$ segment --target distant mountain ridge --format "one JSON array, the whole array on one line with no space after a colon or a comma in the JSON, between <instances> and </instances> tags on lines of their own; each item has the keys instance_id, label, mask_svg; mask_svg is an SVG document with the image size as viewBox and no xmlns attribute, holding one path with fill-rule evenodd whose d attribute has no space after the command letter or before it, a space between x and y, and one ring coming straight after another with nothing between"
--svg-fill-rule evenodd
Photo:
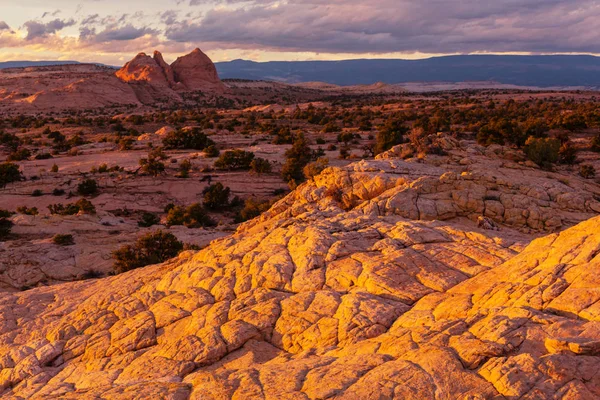
<instances>
[{"instance_id":1,"label":"distant mountain ridge","mask_svg":"<svg viewBox=\"0 0 600 400\"><path fill-rule=\"evenodd\" d=\"M414 82L476 82L488 81L511 85L541 87L584 87L592 89L600 89L600 57L585 55L560 55L538 56L500 55L458 55L416 60L390 59L363 59L336 61L289 61L257 62L245 60L237 60L215 63L218 74L221 79L269 80L289 83L312 82L322 82L344 86L351 85L368 85L380 82L395 84ZM11 61L0 63L0 69L56 65L81 64L76 61Z\"/></svg>"},{"instance_id":2,"label":"distant mountain ridge","mask_svg":"<svg viewBox=\"0 0 600 400\"><path fill-rule=\"evenodd\" d=\"M379 82L389 83L424 82L450 82L491 81L522 86L554 87L559 86L581 86L600 89L600 57L580 55L524 56L500 55L460 55L439 57L418 60L384 59L363 59L339 61L295 61L257 62L242 60L215 63L221 80L233 78L257 80L272 80L291 83L318 81L340 85L373 84Z\"/></svg>"},{"instance_id":3,"label":"distant mountain ridge","mask_svg":"<svg viewBox=\"0 0 600 400\"><path fill-rule=\"evenodd\" d=\"M44 66L63 65L80 64L80 62L74 61L11 61L7 62L0 62L0 69L16 68L37 67Z\"/></svg>"}]
</instances>

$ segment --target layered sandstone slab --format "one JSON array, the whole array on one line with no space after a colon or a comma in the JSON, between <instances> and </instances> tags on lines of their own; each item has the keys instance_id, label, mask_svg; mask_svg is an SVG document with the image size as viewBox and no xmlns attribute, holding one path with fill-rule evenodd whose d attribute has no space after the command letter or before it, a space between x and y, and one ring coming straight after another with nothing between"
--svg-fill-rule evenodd
<instances>
[{"instance_id":1,"label":"layered sandstone slab","mask_svg":"<svg viewBox=\"0 0 600 400\"><path fill-rule=\"evenodd\" d=\"M91 397L114 398L345 398L549 398L594 398L600 396L600 379L595 373L600 365L597 277L600 266L600 217L594 217L570 229L539 238L525 248L523 230L542 232L548 227L504 219L500 230L477 229L470 212L453 192L466 189L476 205L480 195L460 173L449 179L447 169L426 163L412 163L389 158L326 171L314 181L300 187L261 218L241 226L236 234L216 241L198 253L184 253L172 261L113 277L0 295L0 395L8 398ZM543 199L566 226L571 218L594 215L592 198L583 202L584 209L572 210L558 200L574 188L547 187L550 199ZM449 203L456 215L445 221L415 220L404 212L415 204L422 211L421 196L435 205ZM498 170L494 189L513 202L520 196L541 201L522 180L511 187L498 180L513 169ZM417 201L391 202L406 190L418 191Z\"/></svg>"}]
</instances>

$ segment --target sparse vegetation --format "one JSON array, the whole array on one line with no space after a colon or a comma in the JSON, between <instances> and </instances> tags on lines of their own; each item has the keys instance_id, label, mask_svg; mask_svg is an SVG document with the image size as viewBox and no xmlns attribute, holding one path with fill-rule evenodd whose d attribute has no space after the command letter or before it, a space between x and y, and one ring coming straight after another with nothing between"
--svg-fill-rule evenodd
<instances>
[{"instance_id":1,"label":"sparse vegetation","mask_svg":"<svg viewBox=\"0 0 600 400\"><path fill-rule=\"evenodd\" d=\"M225 208L230 205L229 199L230 195L230 187L225 187L222 183L218 182L211 185L203 190L203 203L205 207L211 209L216 210Z\"/></svg>"},{"instance_id":2,"label":"sparse vegetation","mask_svg":"<svg viewBox=\"0 0 600 400\"><path fill-rule=\"evenodd\" d=\"M18 165L10 162L0 163L0 188L4 188L8 184L22 180L22 176Z\"/></svg>"},{"instance_id":3,"label":"sparse vegetation","mask_svg":"<svg viewBox=\"0 0 600 400\"><path fill-rule=\"evenodd\" d=\"M73 236L70 234L56 234L52 239L53 243L57 245L64 246L68 246L73 245L75 244Z\"/></svg>"},{"instance_id":4,"label":"sparse vegetation","mask_svg":"<svg viewBox=\"0 0 600 400\"><path fill-rule=\"evenodd\" d=\"M92 179L86 179L77 185L77 192L79 195L86 196L91 196L97 194L98 190L98 185L96 180Z\"/></svg>"},{"instance_id":5,"label":"sparse vegetation","mask_svg":"<svg viewBox=\"0 0 600 400\"><path fill-rule=\"evenodd\" d=\"M158 230L140 237L134 245L126 245L117 250L113 254L114 261L113 268L114 272L118 274L149 265L161 263L178 255L183 249L183 243L176 238L173 234Z\"/></svg>"},{"instance_id":6,"label":"sparse vegetation","mask_svg":"<svg viewBox=\"0 0 600 400\"><path fill-rule=\"evenodd\" d=\"M559 158L560 143L557 139L545 138L536 138L530 137L525 144L525 151L529 159L545 169L551 169L553 164L557 162Z\"/></svg>"},{"instance_id":7,"label":"sparse vegetation","mask_svg":"<svg viewBox=\"0 0 600 400\"><path fill-rule=\"evenodd\" d=\"M223 170L247 170L251 168L251 164L255 157L254 153L242 150L237 149L235 150L230 150L222 153L215 163L215 168Z\"/></svg>"},{"instance_id":8,"label":"sparse vegetation","mask_svg":"<svg viewBox=\"0 0 600 400\"><path fill-rule=\"evenodd\" d=\"M189 228L196 228L212 226L215 224L206 211L199 203L195 203L185 208L178 206L173 206L168 208L166 220L167 226L183 225Z\"/></svg>"}]
</instances>

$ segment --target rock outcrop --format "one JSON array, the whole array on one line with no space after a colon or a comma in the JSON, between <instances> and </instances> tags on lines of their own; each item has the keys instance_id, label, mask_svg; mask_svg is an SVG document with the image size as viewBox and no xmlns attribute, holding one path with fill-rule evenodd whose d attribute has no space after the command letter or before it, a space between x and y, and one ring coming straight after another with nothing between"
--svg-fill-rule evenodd
<instances>
[{"instance_id":1,"label":"rock outcrop","mask_svg":"<svg viewBox=\"0 0 600 400\"><path fill-rule=\"evenodd\" d=\"M165 62L160 52L155 51L152 58L144 53L139 54L116 73L117 77L125 82L143 83L163 91L200 91L222 93L225 89L218 76L216 68L210 58L197 48L192 53L179 58L170 66Z\"/></svg>"},{"instance_id":2,"label":"rock outcrop","mask_svg":"<svg viewBox=\"0 0 600 400\"><path fill-rule=\"evenodd\" d=\"M122 68L116 72L116 76L124 82L146 82L152 85L164 88L168 88L174 85L173 74L169 67L164 61L160 53L156 52L154 58L149 56L144 53L140 53Z\"/></svg>"},{"instance_id":3,"label":"rock outcrop","mask_svg":"<svg viewBox=\"0 0 600 400\"><path fill-rule=\"evenodd\" d=\"M186 252L166 263L112 277L0 295L0 396L11 398L178 398L205 399L253 398L348 399L377 398L419 399L428 398L600 398L600 347L598 273L600 266L600 224L592 187L586 192L577 191L579 181L563 187L545 185L535 170L528 171L535 183L502 181L522 172L510 165L493 169L495 190L487 187L491 175L459 173L463 152L457 146L445 167L388 158L353 165L345 169L329 169L275 205L268 213L241 226L234 235L220 239L198 253ZM561 225L507 218L506 209L549 208ZM506 212L489 217L501 230L478 228L476 215L487 214L479 207L494 190ZM563 231L539 238L527 245L529 234L567 228L575 220L589 219ZM472 161L486 155L472 153Z\"/></svg>"},{"instance_id":4,"label":"rock outcrop","mask_svg":"<svg viewBox=\"0 0 600 400\"><path fill-rule=\"evenodd\" d=\"M176 81L181 83L187 90L196 90L218 92L222 92L226 89L220 80L215 66L208 56L197 48L189 54L179 58L171 65Z\"/></svg>"}]
</instances>

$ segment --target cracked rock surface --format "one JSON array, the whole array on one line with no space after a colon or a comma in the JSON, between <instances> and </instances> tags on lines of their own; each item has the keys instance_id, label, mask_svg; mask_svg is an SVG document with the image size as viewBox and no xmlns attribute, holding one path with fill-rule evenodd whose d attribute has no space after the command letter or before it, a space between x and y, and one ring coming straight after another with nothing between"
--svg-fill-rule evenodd
<instances>
[{"instance_id":1,"label":"cracked rock surface","mask_svg":"<svg viewBox=\"0 0 600 400\"><path fill-rule=\"evenodd\" d=\"M0 293L0 397L5 398L33 398L304 399L437 399L540 398L583 399L600 398L600 277L600 224L596 186L574 179L566 186L538 170L521 170L483 154L474 154L471 171L461 171L458 163L446 167L398 160L390 155L384 159L356 163L344 169L330 168L285 198L259 218L242 225L234 235L216 240L201 252L186 252L166 263L99 280L82 281L16 293ZM500 230L477 229L477 216L486 215L502 226ZM497 162L496 168L477 168L481 157Z\"/></svg>"}]
</instances>

